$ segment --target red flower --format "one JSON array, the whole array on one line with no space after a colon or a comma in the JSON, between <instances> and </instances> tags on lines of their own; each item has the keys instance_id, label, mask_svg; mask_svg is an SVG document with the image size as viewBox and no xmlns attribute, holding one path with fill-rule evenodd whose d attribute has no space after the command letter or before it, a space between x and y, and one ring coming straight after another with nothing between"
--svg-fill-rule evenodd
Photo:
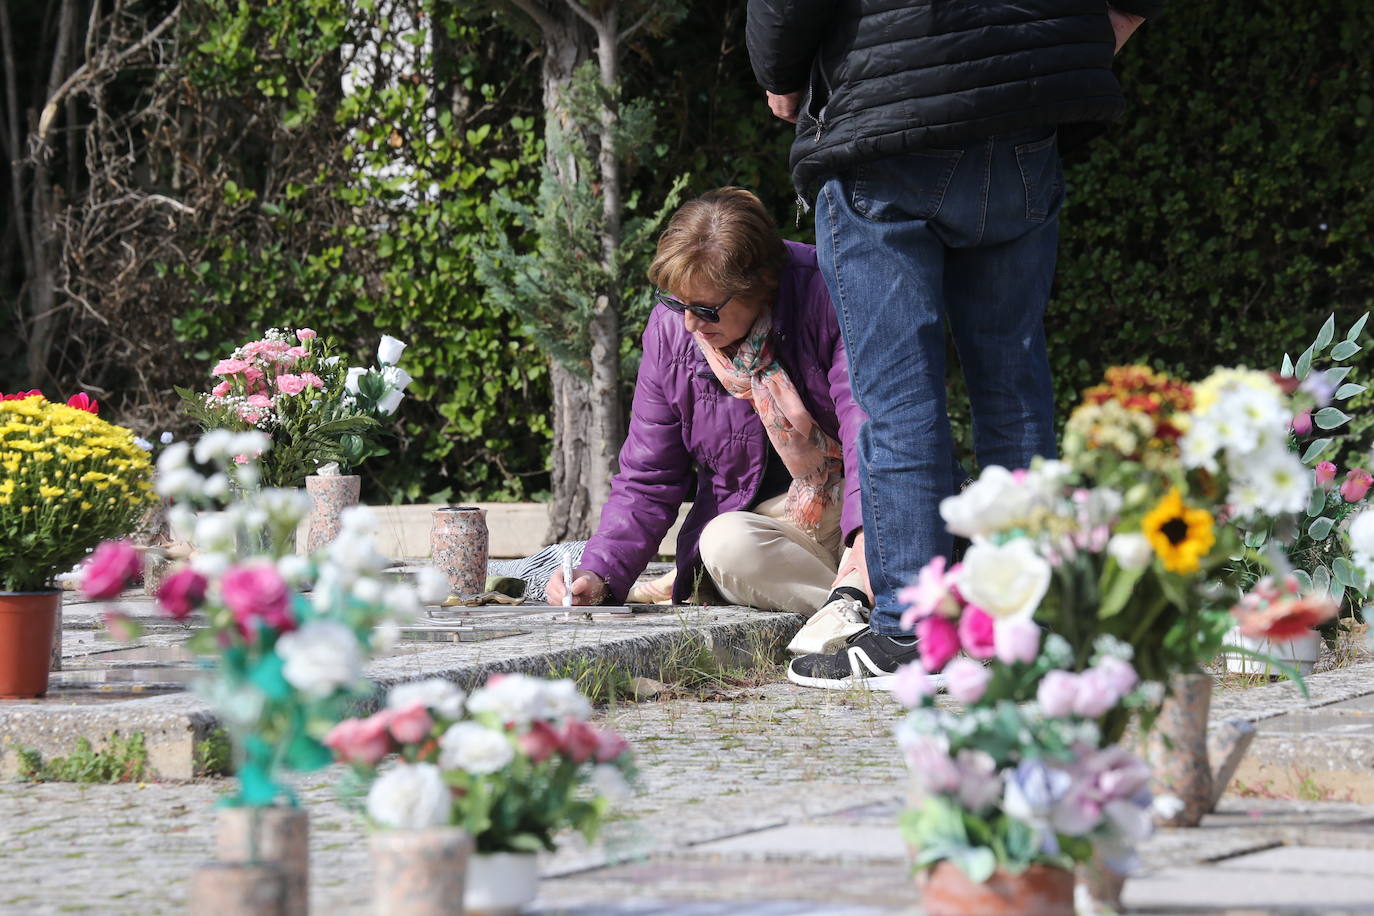
<instances>
[{"instance_id":1,"label":"red flower","mask_svg":"<svg viewBox=\"0 0 1374 916\"><path fill-rule=\"evenodd\" d=\"M91 398L84 392L79 392L68 399L67 406L88 412L97 416L99 412L98 401Z\"/></svg>"},{"instance_id":2,"label":"red flower","mask_svg":"<svg viewBox=\"0 0 1374 916\"><path fill-rule=\"evenodd\" d=\"M182 620L203 603L208 583L206 577L191 568L183 568L166 579L159 588L156 596L161 609L175 620Z\"/></svg>"},{"instance_id":3,"label":"red flower","mask_svg":"<svg viewBox=\"0 0 1374 916\"><path fill-rule=\"evenodd\" d=\"M38 389L32 389L32 390L10 394L0 394L0 401L21 400L33 397L44 397L43 393Z\"/></svg>"},{"instance_id":4,"label":"red flower","mask_svg":"<svg viewBox=\"0 0 1374 916\"><path fill-rule=\"evenodd\" d=\"M520 750L524 753L536 764L541 763L559 749L560 739L558 732L546 722L541 720L536 720L531 725L528 731L518 737L517 742Z\"/></svg>"},{"instance_id":5,"label":"red flower","mask_svg":"<svg viewBox=\"0 0 1374 916\"><path fill-rule=\"evenodd\" d=\"M1328 595L1308 595L1297 599L1275 601L1258 610L1240 613L1239 630L1245 636L1256 639L1267 639L1274 642L1287 642L1304 635L1312 629L1335 616L1339 605Z\"/></svg>"},{"instance_id":6,"label":"red flower","mask_svg":"<svg viewBox=\"0 0 1374 916\"><path fill-rule=\"evenodd\" d=\"M566 723L562 731L561 740L563 753L575 763L583 763L594 755L597 751L600 743L596 729L584 722L574 720Z\"/></svg>"},{"instance_id":7,"label":"red flower","mask_svg":"<svg viewBox=\"0 0 1374 916\"><path fill-rule=\"evenodd\" d=\"M104 600L116 597L141 570L141 556L128 540L103 542L97 547L84 568L81 587L87 597L96 600Z\"/></svg>"}]
</instances>

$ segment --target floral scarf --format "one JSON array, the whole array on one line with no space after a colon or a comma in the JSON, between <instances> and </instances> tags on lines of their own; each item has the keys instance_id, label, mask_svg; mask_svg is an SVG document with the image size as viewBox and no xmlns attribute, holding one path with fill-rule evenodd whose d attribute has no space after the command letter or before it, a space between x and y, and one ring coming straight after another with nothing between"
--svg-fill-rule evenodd
<instances>
[{"instance_id":1,"label":"floral scarf","mask_svg":"<svg viewBox=\"0 0 1374 916\"><path fill-rule=\"evenodd\" d=\"M843 466L841 445L821 429L804 405L792 381L776 358L770 336L772 321L771 310L764 309L732 356L695 338L713 372L730 395L751 401L774 448L793 477L784 507L785 517L809 532L818 528L826 509L839 499Z\"/></svg>"}]
</instances>

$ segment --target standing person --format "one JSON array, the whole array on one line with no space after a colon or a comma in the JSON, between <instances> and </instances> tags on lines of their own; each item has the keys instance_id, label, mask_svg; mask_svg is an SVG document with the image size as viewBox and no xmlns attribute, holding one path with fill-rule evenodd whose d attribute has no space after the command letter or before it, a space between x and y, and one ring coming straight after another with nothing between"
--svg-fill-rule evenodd
<instances>
[{"instance_id":1,"label":"standing person","mask_svg":"<svg viewBox=\"0 0 1374 916\"><path fill-rule=\"evenodd\" d=\"M677 516L680 505L695 488L694 503L678 535L672 600L685 602L703 569L717 592L729 602L803 614L813 619L803 631L817 650L861 628L867 602L860 562L842 570L844 545L853 542L858 558L863 556L855 437L865 418L851 396L847 363L837 320L812 246L784 241L758 197L744 189L724 187L680 207L661 236L649 272L658 300L646 326L629 428L608 502L573 574L573 604L621 603ZM550 603L560 603L566 592L561 572L554 572L545 589Z\"/></svg>"},{"instance_id":2,"label":"standing person","mask_svg":"<svg viewBox=\"0 0 1374 916\"><path fill-rule=\"evenodd\" d=\"M1121 114L1125 101L1111 66L1114 55L1144 19L1161 11L1161 0L1043 0L898 3L866 0L842 4L815 0L749 0L746 38L754 70L774 114L797 125L789 162L801 205L814 199L819 262L834 300L848 351L855 398L871 418L859 437L867 559L875 604L869 628L835 653L795 658L788 673L793 681L811 686L843 687L888 674L917 655L913 639L901 632L897 594L931 558L953 551L937 507L957 489L945 392L945 322L949 321L971 402L975 451L980 466L1026 467L1034 455L1054 456L1053 394L1042 322L1054 274L1063 186L1059 150L1090 135Z\"/></svg>"}]
</instances>

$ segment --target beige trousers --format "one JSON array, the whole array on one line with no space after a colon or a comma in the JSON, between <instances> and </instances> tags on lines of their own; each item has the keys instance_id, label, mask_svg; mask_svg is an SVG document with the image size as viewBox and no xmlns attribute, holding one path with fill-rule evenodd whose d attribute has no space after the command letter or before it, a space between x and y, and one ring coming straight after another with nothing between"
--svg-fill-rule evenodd
<instances>
[{"instance_id":1,"label":"beige trousers","mask_svg":"<svg viewBox=\"0 0 1374 916\"><path fill-rule=\"evenodd\" d=\"M841 503L830 506L813 536L782 517L786 493L760 503L753 510L722 513L706 525L700 537L700 554L704 567L724 600L766 610L788 611L810 616L826 601L839 568L844 547L840 525Z\"/></svg>"}]
</instances>

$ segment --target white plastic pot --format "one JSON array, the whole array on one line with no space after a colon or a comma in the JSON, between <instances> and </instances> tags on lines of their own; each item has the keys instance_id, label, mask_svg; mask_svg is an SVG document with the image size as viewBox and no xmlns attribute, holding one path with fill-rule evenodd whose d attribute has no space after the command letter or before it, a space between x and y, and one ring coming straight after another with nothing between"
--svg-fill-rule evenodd
<instances>
[{"instance_id":1,"label":"white plastic pot","mask_svg":"<svg viewBox=\"0 0 1374 916\"><path fill-rule=\"evenodd\" d=\"M1270 656L1279 661L1295 667L1302 676L1310 674L1319 655L1322 642L1321 634L1313 630L1291 641L1278 643L1263 639L1255 639L1242 635L1238 628L1232 628L1223 640L1223 646L1235 646ZM1230 673L1280 675L1277 669L1263 661L1236 653L1226 653L1223 647L1227 668Z\"/></svg>"},{"instance_id":2,"label":"white plastic pot","mask_svg":"<svg viewBox=\"0 0 1374 916\"><path fill-rule=\"evenodd\" d=\"M535 853L474 853L469 861L464 896L465 909L469 916L514 916L537 897L539 877L538 859Z\"/></svg>"}]
</instances>

